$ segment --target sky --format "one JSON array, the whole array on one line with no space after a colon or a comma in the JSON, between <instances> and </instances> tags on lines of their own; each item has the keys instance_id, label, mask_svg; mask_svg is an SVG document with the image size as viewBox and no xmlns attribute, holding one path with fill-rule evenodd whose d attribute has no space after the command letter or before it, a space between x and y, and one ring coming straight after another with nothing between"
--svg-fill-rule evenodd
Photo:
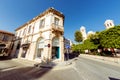
<instances>
[{"instance_id":1,"label":"sky","mask_svg":"<svg viewBox=\"0 0 120 80\"><path fill-rule=\"evenodd\" d=\"M120 0L0 0L0 30L3 30L11 32L15 32L14 30L27 22L41 13L47 9L51 7L53 7L57 10L61 12L65 15L64 30L64 35L65 37L74 41L74 35L75 31L80 29L81 26L85 26L87 32L90 31L100 31L105 30L104 24L105 20L109 19L114 20L115 25L119 25L120 23Z\"/></svg>"}]
</instances>

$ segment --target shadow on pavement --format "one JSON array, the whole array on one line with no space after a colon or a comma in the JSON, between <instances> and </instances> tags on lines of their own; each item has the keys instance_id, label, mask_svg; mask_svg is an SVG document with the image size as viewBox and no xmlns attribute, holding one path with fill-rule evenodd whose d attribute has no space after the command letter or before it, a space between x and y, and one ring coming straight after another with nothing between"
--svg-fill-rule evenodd
<instances>
[{"instance_id":1,"label":"shadow on pavement","mask_svg":"<svg viewBox=\"0 0 120 80\"><path fill-rule=\"evenodd\" d=\"M11 57L1 56L0 57L0 61L7 60L13 59Z\"/></svg>"},{"instance_id":2,"label":"shadow on pavement","mask_svg":"<svg viewBox=\"0 0 120 80\"><path fill-rule=\"evenodd\" d=\"M120 79L115 78L111 77L108 78L111 80L120 80Z\"/></svg>"},{"instance_id":3,"label":"shadow on pavement","mask_svg":"<svg viewBox=\"0 0 120 80\"><path fill-rule=\"evenodd\" d=\"M9 70L0 70L0 80L33 80L39 78L40 78L47 73L53 68L51 67L52 68L48 68L34 67L24 67L20 68L16 68Z\"/></svg>"}]
</instances>

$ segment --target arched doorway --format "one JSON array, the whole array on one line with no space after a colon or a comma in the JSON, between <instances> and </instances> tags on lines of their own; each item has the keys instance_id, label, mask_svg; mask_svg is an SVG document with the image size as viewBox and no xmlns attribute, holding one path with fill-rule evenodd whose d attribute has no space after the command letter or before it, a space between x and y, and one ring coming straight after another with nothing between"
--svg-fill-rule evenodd
<instances>
[{"instance_id":1,"label":"arched doorway","mask_svg":"<svg viewBox=\"0 0 120 80\"><path fill-rule=\"evenodd\" d=\"M36 58L39 59L41 59L42 55L43 57L44 47L44 38L39 38L37 42L36 54Z\"/></svg>"},{"instance_id":2,"label":"arched doorway","mask_svg":"<svg viewBox=\"0 0 120 80\"><path fill-rule=\"evenodd\" d=\"M59 42L59 38L58 37L54 37L56 38L53 38L52 43L52 59L59 59L60 57L60 47L58 46L60 46Z\"/></svg>"}]
</instances>

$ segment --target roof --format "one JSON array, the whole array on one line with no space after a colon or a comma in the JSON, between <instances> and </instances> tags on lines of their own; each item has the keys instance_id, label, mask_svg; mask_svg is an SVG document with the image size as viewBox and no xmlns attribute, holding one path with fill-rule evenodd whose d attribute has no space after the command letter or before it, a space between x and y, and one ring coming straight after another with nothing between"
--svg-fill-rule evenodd
<instances>
[{"instance_id":1,"label":"roof","mask_svg":"<svg viewBox=\"0 0 120 80\"><path fill-rule=\"evenodd\" d=\"M14 34L10 32L6 31L0 30L0 34L1 33L12 35L14 36Z\"/></svg>"},{"instance_id":2,"label":"roof","mask_svg":"<svg viewBox=\"0 0 120 80\"><path fill-rule=\"evenodd\" d=\"M56 10L52 7L53 8L50 8L45 11L39 15L35 17L34 18L23 25L19 27L14 31L16 31L24 27L34 21L38 19L51 12L54 14L55 14L63 18L64 20L64 15L60 12Z\"/></svg>"},{"instance_id":3,"label":"roof","mask_svg":"<svg viewBox=\"0 0 120 80\"><path fill-rule=\"evenodd\" d=\"M107 22L112 22L114 21L109 19L105 21L104 24L109 23Z\"/></svg>"}]
</instances>

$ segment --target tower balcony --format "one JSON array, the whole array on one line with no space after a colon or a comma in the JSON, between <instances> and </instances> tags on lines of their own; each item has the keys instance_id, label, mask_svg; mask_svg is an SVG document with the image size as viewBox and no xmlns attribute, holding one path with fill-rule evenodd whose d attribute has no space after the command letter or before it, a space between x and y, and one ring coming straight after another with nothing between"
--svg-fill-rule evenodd
<instances>
[{"instance_id":1,"label":"tower balcony","mask_svg":"<svg viewBox=\"0 0 120 80\"><path fill-rule=\"evenodd\" d=\"M60 25L57 25L53 23L51 26L52 28L52 30L62 32L64 32L64 27Z\"/></svg>"}]
</instances>

